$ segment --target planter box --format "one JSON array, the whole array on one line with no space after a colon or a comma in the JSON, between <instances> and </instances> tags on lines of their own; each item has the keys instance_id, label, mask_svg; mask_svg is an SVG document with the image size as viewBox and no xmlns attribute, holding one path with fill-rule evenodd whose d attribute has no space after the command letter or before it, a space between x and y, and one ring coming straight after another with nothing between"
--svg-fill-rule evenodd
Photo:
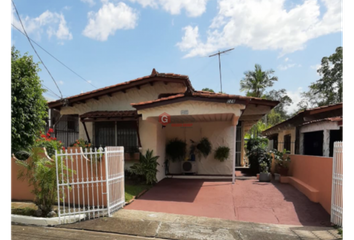
<instances>
[{"instance_id":1,"label":"planter box","mask_svg":"<svg viewBox=\"0 0 354 240\"><path fill-rule=\"evenodd\" d=\"M280 177L281 175L277 173L274 173L274 180L279 182L280 181Z\"/></svg>"},{"instance_id":2,"label":"planter box","mask_svg":"<svg viewBox=\"0 0 354 240\"><path fill-rule=\"evenodd\" d=\"M138 153L130 154L132 153L124 153L124 157L125 161L130 161L128 160L132 161L135 160L139 160L140 156L140 155L139 151Z\"/></svg>"},{"instance_id":3,"label":"planter box","mask_svg":"<svg viewBox=\"0 0 354 240\"><path fill-rule=\"evenodd\" d=\"M269 173L260 173L259 176L259 181L262 182L270 182L271 180L271 174Z\"/></svg>"}]
</instances>

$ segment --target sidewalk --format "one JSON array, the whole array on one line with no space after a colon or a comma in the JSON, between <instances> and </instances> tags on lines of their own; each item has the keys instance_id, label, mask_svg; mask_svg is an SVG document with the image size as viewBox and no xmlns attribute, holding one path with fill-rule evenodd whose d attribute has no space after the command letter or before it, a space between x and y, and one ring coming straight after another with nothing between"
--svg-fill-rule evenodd
<instances>
[{"instance_id":1,"label":"sidewalk","mask_svg":"<svg viewBox=\"0 0 354 240\"><path fill-rule=\"evenodd\" d=\"M58 226L61 228L67 228L116 233L138 236L151 237L170 239L197 240L201 239L230 240L260 240L264 239L271 240L327 239L340 239L336 229L329 227L305 227L297 225L265 224L254 223L202 217L141 211L123 209L116 212L111 218L102 218L71 224Z\"/></svg>"}]
</instances>

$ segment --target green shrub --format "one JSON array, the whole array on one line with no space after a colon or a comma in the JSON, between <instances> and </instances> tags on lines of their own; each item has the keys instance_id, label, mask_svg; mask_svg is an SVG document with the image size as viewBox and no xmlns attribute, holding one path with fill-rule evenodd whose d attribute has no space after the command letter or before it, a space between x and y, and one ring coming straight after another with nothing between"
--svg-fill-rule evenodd
<instances>
[{"instance_id":1,"label":"green shrub","mask_svg":"<svg viewBox=\"0 0 354 240\"><path fill-rule=\"evenodd\" d=\"M24 167L19 173L18 178L23 179L28 181L29 186L33 186L32 192L35 196L35 203L42 212L42 216L46 216L52 209L52 205L57 202L57 189L56 166L55 162L50 160L47 158L40 157L40 153L43 153L43 149L38 148L34 148L32 153L28 153L32 159L28 161L22 161L18 160L16 163ZM61 158L58 158L58 167L59 169L63 168L64 172L63 178L66 178L66 170L70 175L72 172L72 170L66 167L62 162Z\"/></svg>"},{"instance_id":2,"label":"green shrub","mask_svg":"<svg viewBox=\"0 0 354 240\"><path fill-rule=\"evenodd\" d=\"M160 157L158 156L153 156L153 150L149 151L149 149L148 149L145 154L146 155L140 154L140 158L138 163L136 163L132 166L131 167L131 171L135 174L139 176L143 176L146 180L146 184L153 184L157 182L156 173L157 175L157 167L159 164L156 160Z\"/></svg>"},{"instance_id":3,"label":"green shrub","mask_svg":"<svg viewBox=\"0 0 354 240\"><path fill-rule=\"evenodd\" d=\"M86 148L90 148L92 145L91 143L87 143L89 142L81 138L79 140L78 138L75 142L70 144L70 147L80 147L84 149Z\"/></svg>"},{"instance_id":4,"label":"green shrub","mask_svg":"<svg viewBox=\"0 0 354 240\"><path fill-rule=\"evenodd\" d=\"M186 146L187 144L183 141L177 138L176 138L169 141L166 146L166 154L169 159L174 162L177 161L182 161L185 159L186 155Z\"/></svg>"},{"instance_id":5,"label":"green shrub","mask_svg":"<svg viewBox=\"0 0 354 240\"><path fill-rule=\"evenodd\" d=\"M272 157L271 156L265 149L267 145L267 139L257 138L252 138L248 140L246 150L247 148L247 156L249 160L250 168L251 172L254 174L258 173L260 170L260 166L259 164L263 162L263 161L267 163L268 169L270 168L270 165Z\"/></svg>"}]
</instances>

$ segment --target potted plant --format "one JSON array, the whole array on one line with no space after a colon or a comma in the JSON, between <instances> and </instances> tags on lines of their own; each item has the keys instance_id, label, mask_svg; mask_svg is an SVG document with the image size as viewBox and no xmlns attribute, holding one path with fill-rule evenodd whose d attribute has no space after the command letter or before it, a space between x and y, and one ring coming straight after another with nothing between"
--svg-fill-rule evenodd
<instances>
[{"instance_id":1,"label":"potted plant","mask_svg":"<svg viewBox=\"0 0 354 240\"><path fill-rule=\"evenodd\" d=\"M186 143L183 141L177 138L176 138L169 141L166 146L166 154L168 158L169 159L173 162L178 161L182 161L185 159L186 155Z\"/></svg>"},{"instance_id":2,"label":"potted plant","mask_svg":"<svg viewBox=\"0 0 354 240\"><path fill-rule=\"evenodd\" d=\"M125 160L139 160L140 156L140 152L138 147L134 146L130 146L125 149L125 153L124 156Z\"/></svg>"},{"instance_id":3,"label":"potted plant","mask_svg":"<svg viewBox=\"0 0 354 240\"><path fill-rule=\"evenodd\" d=\"M260 168L259 181L262 182L270 182L271 178L271 174L268 171L268 163L264 161L263 162L259 164Z\"/></svg>"},{"instance_id":4,"label":"potted plant","mask_svg":"<svg viewBox=\"0 0 354 240\"><path fill-rule=\"evenodd\" d=\"M283 152L281 152L277 150L273 150L272 152L274 157L275 163L275 170L276 174L280 174L282 176L287 176L290 162L290 158L287 154L286 156L286 151L284 148Z\"/></svg>"},{"instance_id":5,"label":"potted plant","mask_svg":"<svg viewBox=\"0 0 354 240\"><path fill-rule=\"evenodd\" d=\"M197 149L201 155L205 158L210 154L212 148L211 145L210 141L205 137L204 136L196 146Z\"/></svg>"},{"instance_id":6,"label":"potted plant","mask_svg":"<svg viewBox=\"0 0 354 240\"><path fill-rule=\"evenodd\" d=\"M220 161L221 162L225 161L229 156L230 148L225 146L219 146L215 151L214 158Z\"/></svg>"}]
</instances>

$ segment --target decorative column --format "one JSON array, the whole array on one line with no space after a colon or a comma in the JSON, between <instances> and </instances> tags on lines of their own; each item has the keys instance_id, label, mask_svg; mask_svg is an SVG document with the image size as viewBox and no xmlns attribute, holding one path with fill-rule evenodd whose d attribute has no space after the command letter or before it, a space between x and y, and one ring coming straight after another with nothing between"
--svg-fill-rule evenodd
<instances>
[{"instance_id":1,"label":"decorative column","mask_svg":"<svg viewBox=\"0 0 354 240\"><path fill-rule=\"evenodd\" d=\"M325 129L324 131L323 129L323 156L325 157L329 157L330 150L329 145L330 147L330 130Z\"/></svg>"},{"instance_id":2,"label":"decorative column","mask_svg":"<svg viewBox=\"0 0 354 240\"><path fill-rule=\"evenodd\" d=\"M299 142L300 148L300 152L299 153L300 155L304 155L304 133L301 133L300 131L300 137L299 141L301 142Z\"/></svg>"}]
</instances>

